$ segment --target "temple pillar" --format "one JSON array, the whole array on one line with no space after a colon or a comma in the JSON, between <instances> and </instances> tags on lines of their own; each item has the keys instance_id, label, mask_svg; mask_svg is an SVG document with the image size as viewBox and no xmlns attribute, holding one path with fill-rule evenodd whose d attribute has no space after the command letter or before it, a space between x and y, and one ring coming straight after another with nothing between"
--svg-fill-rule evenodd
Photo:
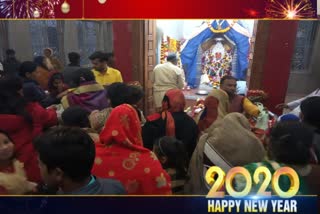
<instances>
[{"instance_id":1,"label":"temple pillar","mask_svg":"<svg viewBox=\"0 0 320 214\"><path fill-rule=\"evenodd\" d=\"M258 24L252 63L251 74L249 80L249 89L261 89L268 93L269 95L268 99L265 104L269 110L277 114L283 113L275 108L276 105L285 101L291 64L292 55L293 55L296 36L298 25L298 21L259 21Z\"/></svg>"}]
</instances>

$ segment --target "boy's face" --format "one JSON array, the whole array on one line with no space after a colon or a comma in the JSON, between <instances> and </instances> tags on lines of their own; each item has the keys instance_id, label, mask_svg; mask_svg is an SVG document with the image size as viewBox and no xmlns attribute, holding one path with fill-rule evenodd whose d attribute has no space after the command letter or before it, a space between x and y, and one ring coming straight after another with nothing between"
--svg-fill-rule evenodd
<instances>
[{"instance_id":1,"label":"boy's face","mask_svg":"<svg viewBox=\"0 0 320 214\"><path fill-rule=\"evenodd\" d=\"M62 182L63 178L63 172L59 169L53 169L49 171L46 165L38 158L39 166L41 175L44 182L50 189L58 189L60 186Z\"/></svg>"},{"instance_id":2,"label":"boy's face","mask_svg":"<svg viewBox=\"0 0 320 214\"><path fill-rule=\"evenodd\" d=\"M63 89L63 83L62 79L55 79L53 82L53 86L60 91L64 90Z\"/></svg>"},{"instance_id":3,"label":"boy's face","mask_svg":"<svg viewBox=\"0 0 320 214\"><path fill-rule=\"evenodd\" d=\"M14 151L14 145L11 141L6 135L2 134L0 134L0 161L5 161L11 159L13 155Z\"/></svg>"}]
</instances>

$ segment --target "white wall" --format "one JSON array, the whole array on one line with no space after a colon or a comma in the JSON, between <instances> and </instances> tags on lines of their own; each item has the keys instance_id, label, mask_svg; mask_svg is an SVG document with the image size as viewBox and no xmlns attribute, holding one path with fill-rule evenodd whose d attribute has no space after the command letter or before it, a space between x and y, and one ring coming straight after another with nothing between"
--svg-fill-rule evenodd
<instances>
[{"instance_id":1,"label":"white wall","mask_svg":"<svg viewBox=\"0 0 320 214\"><path fill-rule=\"evenodd\" d=\"M163 33L165 35L178 40L187 39L188 39L190 35L194 32L195 29L202 24L205 20L194 19L194 20L156 20L157 26ZM253 32L254 23L254 20L239 20L240 23L246 28L247 28L250 33L251 36Z\"/></svg>"}]
</instances>

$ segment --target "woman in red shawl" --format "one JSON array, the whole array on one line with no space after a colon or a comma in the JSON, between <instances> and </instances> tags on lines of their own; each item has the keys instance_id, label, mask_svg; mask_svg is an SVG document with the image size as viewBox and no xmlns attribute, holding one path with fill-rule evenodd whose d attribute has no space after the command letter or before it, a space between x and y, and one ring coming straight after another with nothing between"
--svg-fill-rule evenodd
<instances>
[{"instance_id":1,"label":"woman in red shawl","mask_svg":"<svg viewBox=\"0 0 320 214\"><path fill-rule=\"evenodd\" d=\"M37 182L41 181L40 171L38 165L37 154L32 143L33 139L42 133L44 129L56 125L58 122L56 112L53 108L45 109L36 102L27 102L26 100L22 95L22 81L18 78L3 77L5 78L0 78L0 129L6 132L12 139L15 144L15 157L24 164L24 168L28 179L33 182Z\"/></svg>"},{"instance_id":2,"label":"woman in red shawl","mask_svg":"<svg viewBox=\"0 0 320 214\"><path fill-rule=\"evenodd\" d=\"M162 112L154 114L148 117L146 122L143 128L143 141L146 148L152 149L155 140L161 137L166 136L176 137L179 140L184 144L189 158L191 158L193 152L196 146L197 139L198 135L198 130L197 125L193 119L184 112L184 110L186 103L184 95L181 90L177 89L172 89L167 91L163 99L162 106Z\"/></svg>"},{"instance_id":3,"label":"woman in red shawl","mask_svg":"<svg viewBox=\"0 0 320 214\"><path fill-rule=\"evenodd\" d=\"M163 169L155 154L149 150L143 147L141 135L141 125L136 110L131 106L127 104L123 104L113 109L107 121L103 130L100 135L101 144L96 144L96 158L92 173L99 177L116 179L120 181L126 189L129 195L160 195L171 194L171 183L170 178L166 172Z\"/></svg>"}]
</instances>

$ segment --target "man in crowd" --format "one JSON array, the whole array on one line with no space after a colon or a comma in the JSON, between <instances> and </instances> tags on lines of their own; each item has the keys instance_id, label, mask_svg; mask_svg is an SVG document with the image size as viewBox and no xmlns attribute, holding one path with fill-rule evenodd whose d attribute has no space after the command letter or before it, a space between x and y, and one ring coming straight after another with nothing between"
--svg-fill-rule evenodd
<instances>
[{"instance_id":1,"label":"man in crowd","mask_svg":"<svg viewBox=\"0 0 320 214\"><path fill-rule=\"evenodd\" d=\"M93 66L93 70L92 70L98 83L104 86L106 86L116 82L123 82L122 76L120 71L111 67L109 67L107 63L108 59L108 58L107 54L99 51L92 53L92 55L88 58L90 59Z\"/></svg>"},{"instance_id":2,"label":"man in crowd","mask_svg":"<svg viewBox=\"0 0 320 214\"><path fill-rule=\"evenodd\" d=\"M19 70L21 63L16 59L15 52L13 49L10 49L6 50L6 57L3 63L3 70L5 75L18 76Z\"/></svg>"},{"instance_id":3,"label":"man in crowd","mask_svg":"<svg viewBox=\"0 0 320 214\"><path fill-rule=\"evenodd\" d=\"M295 100L286 104L287 103L278 104L276 107L276 108L281 109L290 109L291 111L290 113L295 115L298 116L300 115L300 104L306 99L310 97L319 96L320 96L320 88L317 89L308 95L304 97L297 100Z\"/></svg>"},{"instance_id":4,"label":"man in crowd","mask_svg":"<svg viewBox=\"0 0 320 214\"><path fill-rule=\"evenodd\" d=\"M229 97L229 104L230 102L229 108L229 112L237 112L241 113L245 112L251 116L257 117L258 116L260 112L257 106L253 104L250 100L243 96L236 94L237 88L237 79L234 77L229 75L225 75L227 76L222 77L220 83L220 89L221 89L227 93Z\"/></svg>"},{"instance_id":5,"label":"man in crowd","mask_svg":"<svg viewBox=\"0 0 320 214\"><path fill-rule=\"evenodd\" d=\"M184 87L185 79L184 71L177 66L178 59L177 58L176 54L169 54L167 58L167 62L158 65L154 68L151 79L153 84L153 87L155 106L158 111L161 107L163 98L166 92L171 89L181 89Z\"/></svg>"},{"instance_id":6,"label":"man in crowd","mask_svg":"<svg viewBox=\"0 0 320 214\"><path fill-rule=\"evenodd\" d=\"M114 53L110 52L106 54L107 60L107 66L110 67L115 68L115 60Z\"/></svg>"},{"instance_id":7,"label":"man in crowd","mask_svg":"<svg viewBox=\"0 0 320 214\"><path fill-rule=\"evenodd\" d=\"M20 75L23 79L23 94L26 100L30 102L39 102L42 106L47 107L45 103L44 102L47 96L46 95L45 91L41 88L36 80L40 74L39 73L37 64L33 62L29 61L26 61L21 64L19 73Z\"/></svg>"},{"instance_id":8,"label":"man in crowd","mask_svg":"<svg viewBox=\"0 0 320 214\"><path fill-rule=\"evenodd\" d=\"M62 127L60 128L53 128L36 139L34 143L36 149L39 155L39 166L42 177L50 192L57 192L57 194L80 195L102 195L109 194L111 195L126 194L124 188L120 182L112 179L101 179L94 176L91 173L95 157L95 145L91 138L84 130L77 128Z\"/></svg>"},{"instance_id":9,"label":"man in crowd","mask_svg":"<svg viewBox=\"0 0 320 214\"><path fill-rule=\"evenodd\" d=\"M63 73L62 71L64 77L64 81L67 85L71 87L75 87L75 83L73 81L77 76L76 70L80 69L80 54L75 52L70 52L68 55L68 57L70 64L69 64L64 68Z\"/></svg>"}]
</instances>

